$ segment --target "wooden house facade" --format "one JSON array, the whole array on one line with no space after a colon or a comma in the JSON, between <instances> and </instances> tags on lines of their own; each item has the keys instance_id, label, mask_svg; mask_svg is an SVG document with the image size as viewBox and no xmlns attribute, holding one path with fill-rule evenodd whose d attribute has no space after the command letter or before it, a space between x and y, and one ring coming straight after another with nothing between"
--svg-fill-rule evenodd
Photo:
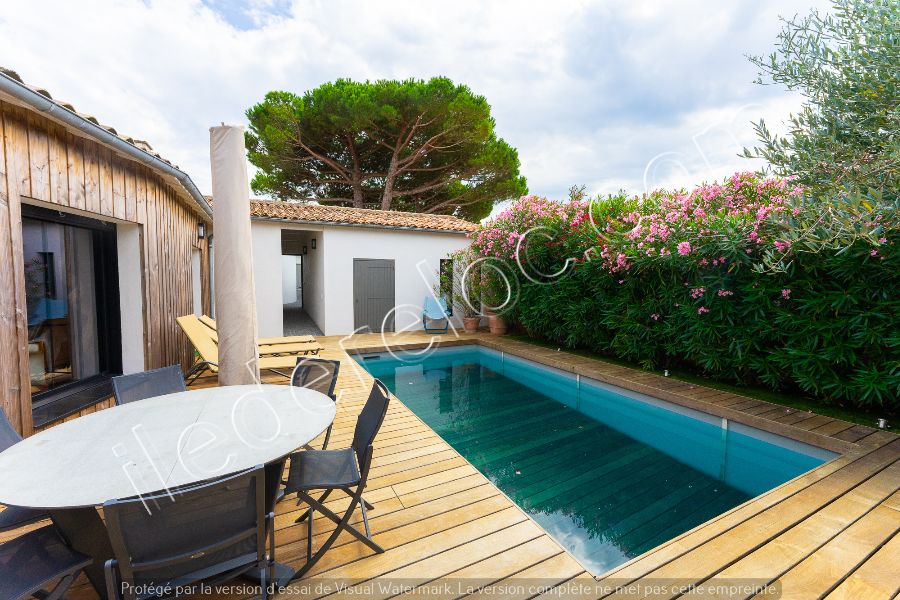
<instances>
[{"instance_id":1,"label":"wooden house facade","mask_svg":"<svg viewBox=\"0 0 900 600\"><path fill-rule=\"evenodd\" d=\"M109 404L111 376L178 363L189 367L193 351L176 324L175 317L192 312L209 312L211 209L188 176L153 152L148 144L121 135L42 90L26 86L15 73L0 69L0 346L0 389L3 411L23 436L65 418L78 416Z\"/></svg>"}]
</instances>

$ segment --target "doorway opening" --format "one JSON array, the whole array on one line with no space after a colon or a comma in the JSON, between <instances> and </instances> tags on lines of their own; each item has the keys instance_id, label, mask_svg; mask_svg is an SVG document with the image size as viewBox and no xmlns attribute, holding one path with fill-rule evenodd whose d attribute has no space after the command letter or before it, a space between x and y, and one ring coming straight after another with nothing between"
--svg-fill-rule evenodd
<instances>
[{"instance_id":1,"label":"doorway opening","mask_svg":"<svg viewBox=\"0 0 900 600\"><path fill-rule=\"evenodd\" d=\"M321 281L321 261L318 252L317 238L322 237L320 232L287 229L281 231L282 254L281 258L283 329L283 335L289 336L300 335L322 336L323 332L315 321L318 312Z\"/></svg>"}]
</instances>

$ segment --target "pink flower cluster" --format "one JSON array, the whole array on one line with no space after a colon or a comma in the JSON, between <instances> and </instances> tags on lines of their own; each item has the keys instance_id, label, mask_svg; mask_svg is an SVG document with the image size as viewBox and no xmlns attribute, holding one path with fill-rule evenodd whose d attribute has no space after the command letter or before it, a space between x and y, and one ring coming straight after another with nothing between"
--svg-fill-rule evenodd
<instances>
[{"instance_id":1,"label":"pink flower cluster","mask_svg":"<svg viewBox=\"0 0 900 600\"><path fill-rule=\"evenodd\" d=\"M484 223L472 234L473 246L480 255L502 259L515 260L519 241L535 228L544 226L554 230L560 229L560 224L565 233L575 230L591 228L587 204L583 202L558 202L532 195L527 195L521 197L491 220ZM542 236L547 234L542 231Z\"/></svg>"},{"instance_id":2,"label":"pink flower cluster","mask_svg":"<svg viewBox=\"0 0 900 600\"><path fill-rule=\"evenodd\" d=\"M562 264L567 261L581 262L597 258L609 273L623 273L646 261L671 260L705 269L723 267L733 261L744 262L769 249L784 254L791 251L790 241L784 239L783 219L792 218L794 197L804 194L803 189L790 178L762 178L752 173L737 173L720 183L704 184L690 191L658 190L642 197L612 197L592 205L582 201L559 202L531 195L521 197L492 219L485 222L471 235L474 249L481 256L521 262L527 257L516 255L520 246L531 248L529 235Z\"/></svg>"},{"instance_id":3,"label":"pink flower cluster","mask_svg":"<svg viewBox=\"0 0 900 600\"><path fill-rule=\"evenodd\" d=\"M607 222L603 230L601 255L610 271L626 270L639 259L664 257L675 255L693 260L701 267L724 265L725 256L708 257L708 246L728 239L743 244L745 253L751 254L753 248L770 246L784 253L790 248L789 242L774 239L773 219L790 210L792 197L802 195L804 188L792 182L793 178L779 179L761 179L753 173L736 173L722 183L704 184L690 192L659 190L641 198L632 198L629 210Z\"/></svg>"}]
</instances>

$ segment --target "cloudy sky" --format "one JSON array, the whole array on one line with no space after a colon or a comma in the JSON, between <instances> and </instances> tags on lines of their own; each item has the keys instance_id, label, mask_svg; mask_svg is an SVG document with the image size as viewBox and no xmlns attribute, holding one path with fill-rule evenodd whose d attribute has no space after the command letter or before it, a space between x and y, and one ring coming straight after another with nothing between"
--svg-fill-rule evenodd
<instances>
[{"instance_id":1,"label":"cloudy sky","mask_svg":"<svg viewBox=\"0 0 900 600\"><path fill-rule=\"evenodd\" d=\"M799 98L777 87L753 85L755 70L744 55L771 52L781 25L777 17L804 14L823 0L714 0L480 1L203 0L4 0L0 20L0 65L14 69L30 84L38 85L124 133L148 142L188 172L203 192L209 192L208 127L219 122L245 123L244 111L274 88L301 92L337 78L367 79L448 76L485 96L492 105L499 135L517 148L532 193L563 199L569 186L585 184L590 192L603 193L624 189L636 193L662 185L686 186L758 166L736 154L755 139L749 122L762 117L774 128L799 106Z\"/></svg>"}]
</instances>

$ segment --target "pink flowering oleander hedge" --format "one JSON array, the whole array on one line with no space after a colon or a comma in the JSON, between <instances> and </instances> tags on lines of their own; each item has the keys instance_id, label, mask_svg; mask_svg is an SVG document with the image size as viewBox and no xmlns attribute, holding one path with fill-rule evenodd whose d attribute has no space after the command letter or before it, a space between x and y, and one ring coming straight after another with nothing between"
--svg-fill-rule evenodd
<instances>
[{"instance_id":1,"label":"pink flowering oleander hedge","mask_svg":"<svg viewBox=\"0 0 900 600\"><path fill-rule=\"evenodd\" d=\"M863 216L845 218L810 200L792 179L767 179L741 172L719 183L703 185L689 192L660 190L641 198L615 196L592 202L557 202L531 196L523 197L472 234L474 252L486 260L502 265L516 298L505 309L507 318L525 328L530 335L572 347L581 347L642 363L648 368L686 367L719 379L801 391L827 401L896 413L900 404L900 267L896 211L865 210ZM828 242L833 231L855 233L844 246ZM485 270L488 288L508 285ZM484 298L503 296L493 288Z\"/></svg>"}]
</instances>

